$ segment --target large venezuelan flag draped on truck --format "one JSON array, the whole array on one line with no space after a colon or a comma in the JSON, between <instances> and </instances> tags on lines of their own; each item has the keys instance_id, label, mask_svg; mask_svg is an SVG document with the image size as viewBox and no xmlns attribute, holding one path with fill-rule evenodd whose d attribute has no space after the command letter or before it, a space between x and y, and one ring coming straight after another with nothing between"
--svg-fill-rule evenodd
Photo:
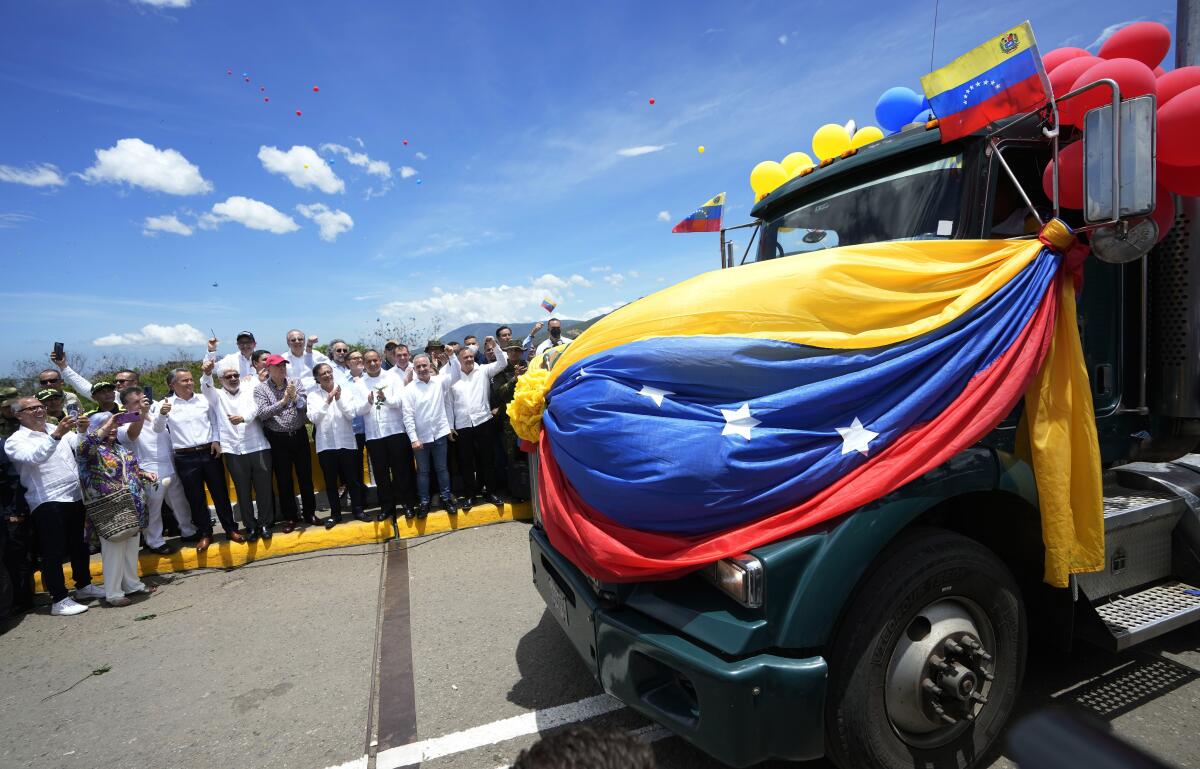
<instances>
[{"instance_id":1,"label":"large venezuelan flag draped on truck","mask_svg":"<svg viewBox=\"0 0 1200 769\"><path fill-rule=\"evenodd\" d=\"M564 351L552 369L523 376L510 412L519 436L538 441L540 507L551 543L585 572L604 581L670 578L844 514L901 487L984 437L1025 397L1025 417L1043 520L1047 582L1064 586L1070 573L1099 569L1103 562L1102 497L1098 449L1089 388L1076 327L1074 285L1062 254L1074 241L1062 223L1051 222L1040 241L952 241L900 242L839 248L708 273L632 303L603 318Z\"/></svg>"}]
</instances>

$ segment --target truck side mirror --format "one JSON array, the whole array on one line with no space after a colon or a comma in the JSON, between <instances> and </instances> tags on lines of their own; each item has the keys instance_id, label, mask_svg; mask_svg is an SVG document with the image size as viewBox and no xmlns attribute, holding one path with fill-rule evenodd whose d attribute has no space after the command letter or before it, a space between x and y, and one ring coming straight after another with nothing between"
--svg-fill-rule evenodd
<instances>
[{"instance_id":1,"label":"truck side mirror","mask_svg":"<svg viewBox=\"0 0 1200 769\"><path fill-rule=\"evenodd\" d=\"M1114 121L1112 104L1089 111L1085 116L1083 141L1085 206L1084 219L1087 224L1100 224L1147 216L1155 209L1156 100L1152 94L1121 101L1119 121ZM1119 164L1114 151L1114 144L1119 148ZM1119 182L1119 194L1113 194ZM1114 128L1118 131L1114 143Z\"/></svg>"}]
</instances>

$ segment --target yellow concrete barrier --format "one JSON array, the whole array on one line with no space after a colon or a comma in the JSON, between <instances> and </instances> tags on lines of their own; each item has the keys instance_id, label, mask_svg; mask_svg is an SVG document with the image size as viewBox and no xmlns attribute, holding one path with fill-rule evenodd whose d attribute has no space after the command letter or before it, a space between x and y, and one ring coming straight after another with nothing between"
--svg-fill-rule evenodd
<instances>
[{"instance_id":1,"label":"yellow concrete barrier","mask_svg":"<svg viewBox=\"0 0 1200 769\"><path fill-rule=\"evenodd\" d=\"M186 545L173 554L165 556L146 552L139 556L139 571L142 576L211 568L231 568L254 561L295 554L386 541L394 535L391 522L361 522L352 519L327 530L321 526L309 526L287 534L275 533L270 541L259 540L252 543L230 543L220 534L203 554ZM400 538L410 538L516 520L528 520L533 517L529 502L499 506L488 504L473 507L470 512L451 515L443 511L432 511L426 519L409 521L402 517L398 521ZM93 579L98 582L102 580L101 558L97 555L92 558L90 568ZM70 564L63 564L68 589L74 585ZM39 572L35 579L35 590L43 591Z\"/></svg>"}]
</instances>

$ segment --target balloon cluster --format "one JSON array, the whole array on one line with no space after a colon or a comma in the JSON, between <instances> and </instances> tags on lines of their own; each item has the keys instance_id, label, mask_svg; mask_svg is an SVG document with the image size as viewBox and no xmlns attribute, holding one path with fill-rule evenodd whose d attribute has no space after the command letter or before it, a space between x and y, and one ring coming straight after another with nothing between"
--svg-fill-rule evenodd
<instances>
[{"instance_id":1,"label":"balloon cluster","mask_svg":"<svg viewBox=\"0 0 1200 769\"><path fill-rule=\"evenodd\" d=\"M914 123L924 123L934 118L929 102L924 96L906 87L899 86L887 89L876 102L875 111L876 119L880 126L891 132L900 131L904 126Z\"/></svg>"},{"instance_id":2,"label":"balloon cluster","mask_svg":"<svg viewBox=\"0 0 1200 769\"><path fill-rule=\"evenodd\" d=\"M762 161L755 166L750 175L750 184L755 194L755 199L760 200L788 180L807 172L817 164L806 152L797 151L788 154L780 161ZM813 153L821 161L837 157L852 149L857 149L883 138L884 134L878 127L866 126L851 134L848 127L831 123L821 126L814 134L812 140Z\"/></svg>"},{"instance_id":3,"label":"balloon cluster","mask_svg":"<svg viewBox=\"0 0 1200 769\"><path fill-rule=\"evenodd\" d=\"M1171 229L1175 215L1172 193L1189 196L1200 195L1200 144L1192 140L1191 133L1200 122L1200 67L1190 66L1167 72L1160 66L1172 43L1168 27L1155 22L1137 22L1118 30L1101 46L1098 57L1080 48L1066 47L1048 51L1043 60L1056 99L1100 79L1111 79L1118 84L1123 100L1153 93L1157 98L1157 204L1153 217L1159 226L1160 240ZM1082 141L1076 141L1059 150L1059 202L1064 208L1081 209L1084 205ZM1082 127L1086 112L1110 102L1112 93L1102 86L1059 105L1060 123ZM1053 160L1043 171L1043 187L1048 198L1053 196Z\"/></svg>"}]
</instances>

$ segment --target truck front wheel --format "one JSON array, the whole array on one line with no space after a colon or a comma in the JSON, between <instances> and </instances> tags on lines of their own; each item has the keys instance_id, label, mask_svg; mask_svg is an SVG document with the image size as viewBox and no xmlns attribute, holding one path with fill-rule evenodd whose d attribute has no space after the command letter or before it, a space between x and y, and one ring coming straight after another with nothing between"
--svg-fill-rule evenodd
<instances>
[{"instance_id":1,"label":"truck front wheel","mask_svg":"<svg viewBox=\"0 0 1200 769\"><path fill-rule=\"evenodd\" d=\"M827 752L840 767L895 769L966 769L984 758L1003 728L1013 708L1024 669L1026 650L1026 619L1018 588L1008 569L989 550L972 540L944 530L921 528L896 544L859 588L827 654L830 672L827 694Z\"/></svg>"}]
</instances>

